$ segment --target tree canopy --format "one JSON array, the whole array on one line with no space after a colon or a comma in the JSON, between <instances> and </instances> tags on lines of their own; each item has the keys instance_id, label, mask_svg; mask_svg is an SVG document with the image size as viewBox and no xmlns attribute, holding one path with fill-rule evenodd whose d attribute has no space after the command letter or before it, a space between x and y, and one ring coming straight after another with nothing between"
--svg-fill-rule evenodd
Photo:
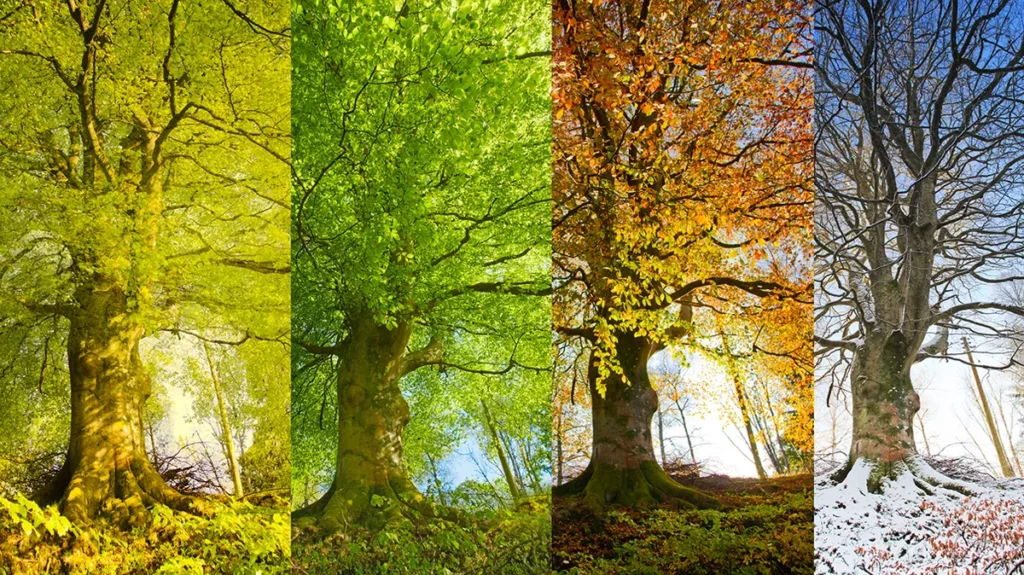
<instances>
[{"instance_id":1,"label":"tree canopy","mask_svg":"<svg viewBox=\"0 0 1024 575\"><path fill-rule=\"evenodd\" d=\"M299 2L295 8L293 95L294 172L293 213L294 450L309 455L309 466L299 463L295 471L296 484L317 473L324 486L336 447L339 399L334 387L344 360L336 355L366 323L409 337L394 354L412 415L405 439L405 458L414 473L426 470L425 454L440 458L459 446L469 423L482 433L484 404L546 463L550 380L549 307L544 296L550 292L550 119L547 7L540 4L490 1L449 2Z\"/></svg>"},{"instance_id":2,"label":"tree canopy","mask_svg":"<svg viewBox=\"0 0 1024 575\"><path fill-rule=\"evenodd\" d=\"M792 3L638 1L594 4L556 3L554 90L554 198L555 329L565 338L581 338L597 363L596 392L605 394L610 381L628 379L616 351L628 337L650 341L653 352L669 346L692 346L689 351L717 353L721 321L732 334L743 334L744 348L734 350L775 364L776 380L800 406L792 431L804 445L809 442L811 410L808 350L811 256L811 131L810 20L806 7Z\"/></svg>"},{"instance_id":3,"label":"tree canopy","mask_svg":"<svg viewBox=\"0 0 1024 575\"><path fill-rule=\"evenodd\" d=\"M105 329L121 332L131 349L142 339L141 360L153 376L162 373L150 363L181 361L152 351L159 341L180 336L198 350L201 342L258 349L281 358L288 329L288 159L289 141L287 13L274 2L80 1L34 3L4 2L0 14L0 180L0 345L6 351L0 378L6 400L0 404L6 448L18 453L68 449L70 330L95 318L84 301L114 293ZM284 393L288 375L278 372L265 381L265 392ZM44 441L12 431L48 421Z\"/></svg>"}]
</instances>

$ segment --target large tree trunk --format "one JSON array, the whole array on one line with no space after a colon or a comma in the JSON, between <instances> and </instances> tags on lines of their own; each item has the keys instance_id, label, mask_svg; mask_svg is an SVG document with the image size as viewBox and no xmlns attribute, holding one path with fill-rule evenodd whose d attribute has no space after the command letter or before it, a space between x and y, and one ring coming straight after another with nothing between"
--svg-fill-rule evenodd
<instances>
[{"instance_id":1,"label":"large tree trunk","mask_svg":"<svg viewBox=\"0 0 1024 575\"><path fill-rule=\"evenodd\" d=\"M317 519L320 527L328 531L334 531L356 524L375 528L391 522L443 516L449 518L447 512L431 504L418 490L408 476L402 460L402 431L409 421L409 408L400 391L399 385L410 335L410 326L404 323L390 330L368 318L359 318L339 354L340 363L337 383L338 405L338 447L334 482L326 493L314 504L295 513L295 518L312 517Z\"/></svg>"},{"instance_id":2,"label":"large tree trunk","mask_svg":"<svg viewBox=\"0 0 1024 575\"><path fill-rule=\"evenodd\" d=\"M920 400L912 385L908 367L906 367L907 345L902 332L874 330L869 333L861 347L857 350L851 374L853 429L850 463L862 458L880 467L879 481L894 464L916 455L913 433L913 419L920 406Z\"/></svg>"},{"instance_id":3,"label":"large tree trunk","mask_svg":"<svg viewBox=\"0 0 1024 575\"><path fill-rule=\"evenodd\" d=\"M556 495L581 494L590 507L601 510L605 505L644 506L662 502L677 502L694 507L717 507L718 500L676 483L659 465L655 457L651 429L652 419L658 404L657 394L650 383L647 364L654 348L650 340L619 332L617 336L616 357L628 382L623 382L621 377L614 373L602 380L595 357L591 355L588 368L588 379L592 402L593 432L593 445L590 463L582 475L554 489ZM598 389L599 381L606 387L603 396Z\"/></svg>"},{"instance_id":4,"label":"large tree trunk","mask_svg":"<svg viewBox=\"0 0 1024 575\"><path fill-rule=\"evenodd\" d=\"M68 355L71 389L71 428L69 448L65 464L50 493L62 493L63 513L76 524L85 523L102 511L111 514L115 520L135 526L148 523L148 509L158 502L180 510L191 509L191 499L168 487L147 458L144 441L143 406L150 393L150 381L139 356L138 343L143 330L129 321L125 294L116 284L97 281L78 290L76 297L79 308L71 317L68 341Z\"/></svg>"},{"instance_id":5,"label":"large tree trunk","mask_svg":"<svg viewBox=\"0 0 1024 575\"><path fill-rule=\"evenodd\" d=\"M936 473L917 453L914 438L914 418L920 407L920 398L912 386L909 357L912 351L901 331L872 329L857 350L851 373L853 424L852 443L848 462L834 478L840 481L845 480L852 469L862 465L866 472L866 488L873 493L883 492L886 482L908 473L920 491L929 494L941 489L970 494L971 486Z\"/></svg>"}]
</instances>

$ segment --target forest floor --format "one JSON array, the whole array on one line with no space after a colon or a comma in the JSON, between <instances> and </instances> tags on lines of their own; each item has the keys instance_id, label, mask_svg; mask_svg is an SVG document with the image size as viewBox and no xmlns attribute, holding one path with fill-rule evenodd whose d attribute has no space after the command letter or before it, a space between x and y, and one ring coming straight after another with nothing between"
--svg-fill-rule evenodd
<instances>
[{"instance_id":1,"label":"forest floor","mask_svg":"<svg viewBox=\"0 0 1024 575\"><path fill-rule=\"evenodd\" d=\"M467 523L461 525L442 520L427 520L416 523L396 524L379 530L353 529L344 533L324 534L313 528L302 531L293 529L292 554L293 572L298 575L531 575L544 572L549 560L550 536L550 517L547 497L537 497L515 508L467 513Z\"/></svg>"},{"instance_id":2,"label":"forest floor","mask_svg":"<svg viewBox=\"0 0 1024 575\"><path fill-rule=\"evenodd\" d=\"M1024 568L1024 479L998 480L973 470L962 461L929 459L927 464L950 479L947 485L956 489L937 488L926 485L928 493L907 472L882 485L881 493L870 493L867 488L868 468L857 464L842 483L831 482L828 473L821 474L815 484L815 539L818 575L845 575L851 573L878 575L970 575L974 574L1005 575L1021 573ZM957 491L969 489L969 496Z\"/></svg>"},{"instance_id":3,"label":"forest floor","mask_svg":"<svg viewBox=\"0 0 1024 575\"><path fill-rule=\"evenodd\" d=\"M771 478L764 480L719 476L695 477L673 476L678 482L718 497L723 504L720 510L679 510L662 507L644 510L611 509L602 517L591 512L576 498L556 498L553 504L553 525L552 567L554 572L575 575L603 574L736 575L810 575L813 570L813 528L812 475L805 474Z\"/></svg>"},{"instance_id":4,"label":"forest floor","mask_svg":"<svg viewBox=\"0 0 1024 575\"><path fill-rule=\"evenodd\" d=\"M127 575L131 574L190 575L220 574L267 575L290 573L288 512L284 502L270 506L203 498L199 504L204 516L185 514L159 505L152 509L152 521L147 527L124 530L100 518L87 528L74 527L53 507L41 508L20 496L12 500L0 497L0 575Z\"/></svg>"}]
</instances>

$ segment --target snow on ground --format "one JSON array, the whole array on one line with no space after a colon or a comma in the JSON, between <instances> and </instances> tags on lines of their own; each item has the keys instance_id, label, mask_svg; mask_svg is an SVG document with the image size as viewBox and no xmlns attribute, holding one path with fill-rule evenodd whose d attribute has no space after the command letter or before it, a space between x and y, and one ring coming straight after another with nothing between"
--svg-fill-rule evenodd
<instances>
[{"instance_id":1,"label":"snow on ground","mask_svg":"<svg viewBox=\"0 0 1024 575\"><path fill-rule=\"evenodd\" d=\"M1024 480L997 480L976 474L953 479L936 471L923 460L918 460L918 475L954 488L934 487L920 481L908 470L885 484L881 494L868 493L867 482L871 467L859 460L842 483L831 483L828 473L818 477L815 487L815 521L816 575L872 574L877 575L949 575L1004 574L1024 572ZM963 496L957 488L968 488L973 495Z\"/></svg>"}]
</instances>

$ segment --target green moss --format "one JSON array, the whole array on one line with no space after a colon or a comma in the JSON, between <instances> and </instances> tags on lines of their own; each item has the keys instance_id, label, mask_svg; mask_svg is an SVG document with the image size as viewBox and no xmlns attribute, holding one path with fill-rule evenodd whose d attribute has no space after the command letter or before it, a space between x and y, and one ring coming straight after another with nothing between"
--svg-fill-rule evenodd
<instances>
[{"instance_id":1,"label":"green moss","mask_svg":"<svg viewBox=\"0 0 1024 575\"><path fill-rule=\"evenodd\" d=\"M730 510L676 510L664 508L641 511L610 511L597 521L590 518L567 499L557 502L552 558L553 571L562 574L655 575L666 573L681 575L717 575L721 574L758 575L768 574L811 575L814 569L812 484L809 477L798 482L790 479L784 488L778 482L773 489L752 488L750 493L721 495L728 500Z\"/></svg>"},{"instance_id":2,"label":"green moss","mask_svg":"<svg viewBox=\"0 0 1024 575\"><path fill-rule=\"evenodd\" d=\"M647 481L657 490L668 495L679 499L689 506L705 509L718 509L721 505L720 500L695 490L681 485L675 481L654 461L641 462L640 467Z\"/></svg>"}]
</instances>

